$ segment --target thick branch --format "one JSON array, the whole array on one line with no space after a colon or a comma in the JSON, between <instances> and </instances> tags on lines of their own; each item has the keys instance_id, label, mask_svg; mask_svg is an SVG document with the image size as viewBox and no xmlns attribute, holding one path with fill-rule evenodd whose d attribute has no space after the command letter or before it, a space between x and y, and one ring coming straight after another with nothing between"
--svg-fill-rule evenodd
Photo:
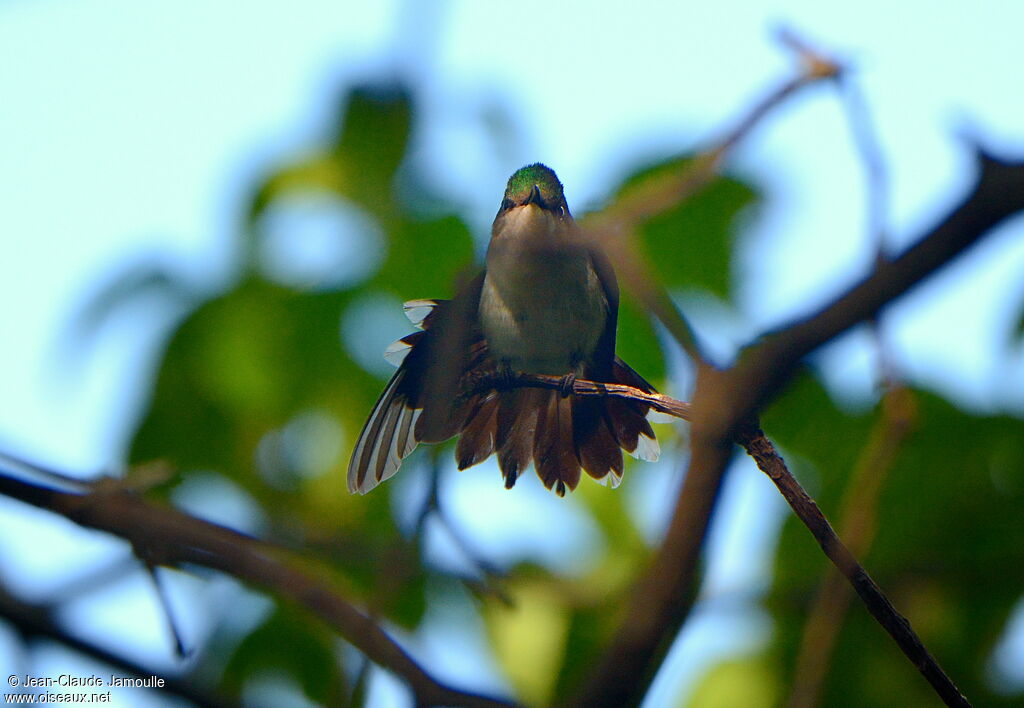
<instances>
[{"instance_id":1,"label":"thick branch","mask_svg":"<svg viewBox=\"0 0 1024 708\"><path fill-rule=\"evenodd\" d=\"M648 572L640 581L627 612L607 652L576 699L577 705L617 707L639 703L691 608L695 595L698 559L720 489L731 447L724 437L714 443L694 445L687 473L665 538ZM654 192L646 206L640 198L626 200L626 207L613 206L586 226L594 228L601 243L605 245L627 287L663 322L670 333L698 364L698 373L711 369L693 331L667 294L656 287L635 247L627 247L623 238L634 233L640 220L656 211L659 203L669 207L688 197L715 173L730 151L754 130L767 115L804 87L840 75L840 65L791 38L787 44L798 53L802 69L742 116L736 125L695 159L688 170L680 175L674 191ZM698 374L698 386L707 380Z\"/></svg>"},{"instance_id":2,"label":"thick branch","mask_svg":"<svg viewBox=\"0 0 1024 708\"><path fill-rule=\"evenodd\" d=\"M1006 219L1024 210L1024 163L1003 161L979 151L977 155L979 177L968 196L933 228L895 258L878 262L870 274L816 313L787 325L750 346L735 368L716 376L719 403L708 411L710 434L725 437L732 428L748 418L771 398L805 356L848 329L873 317L904 293L951 261Z\"/></svg>"},{"instance_id":3,"label":"thick branch","mask_svg":"<svg viewBox=\"0 0 1024 708\"><path fill-rule=\"evenodd\" d=\"M290 559L291 554L228 529L146 501L113 481L96 485L92 492L78 493L60 491L0 474L0 494L58 513L83 526L108 532L128 540L152 562L167 565L187 562L219 570L245 581L265 588L304 607L337 631L375 663L397 674L407 682L422 706L464 706L468 708L510 708L514 703L454 689L439 682L425 671L374 622L341 596L337 589L299 568L299 563Z\"/></svg>"},{"instance_id":4,"label":"thick branch","mask_svg":"<svg viewBox=\"0 0 1024 708\"><path fill-rule=\"evenodd\" d=\"M735 440L755 461L760 469L773 481L793 510L819 543L827 557L848 580L877 621L893 638L903 652L933 686L940 697L950 706L969 706L967 702L925 647L908 622L895 608L883 592L840 539L818 506L789 471L784 461L757 425L746 425L738 431ZM577 379L573 383L573 394L581 396L613 396L647 403L664 413L686 420L690 420L690 405L661 394L649 394L629 386L604 384ZM560 389L562 378L553 376L520 374L510 380L496 375L474 382L474 390L489 386L496 388L520 386ZM629 626L636 628L637 642L633 649L643 649L640 641L646 638L645 632L657 630L646 623L658 620L656 616L633 615L640 625L630 622ZM667 586L680 591L671 577L659 576L656 581L647 581L641 591L662 594ZM636 663L636 653L624 651L617 660L642 671L644 667Z\"/></svg>"},{"instance_id":5,"label":"thick branch","mask_svg":"<svg viewBox=\"0 0 1024 708\"><path fill-rule=\"evenodd\" d=\"M882 308L952 259L1009 216L1024 209L1024 165L1005 163L980 155L981 175L973 191L947 218L896 259L878 263L870 275L816 315L797 322L749 348L739 364L726 371L700 364L694 395L690 461L675 512L662 545L645 577L641 580L622 626L579 699L587 706L614 706L635 704L640 700L672 637L678 632L690 608L700 549L730 456L730 441L785 382L803 357L845 330L876 315Z\"/></svg>"}]
</instances>

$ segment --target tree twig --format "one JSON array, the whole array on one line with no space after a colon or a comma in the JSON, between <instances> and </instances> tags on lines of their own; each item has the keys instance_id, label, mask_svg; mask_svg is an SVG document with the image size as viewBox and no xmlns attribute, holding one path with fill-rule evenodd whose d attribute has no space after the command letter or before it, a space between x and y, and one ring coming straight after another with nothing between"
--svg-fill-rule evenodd
<instances>
[{"instance_id":1,"label":"tree twig","mask_svg":"<svg viewBox=\"0 0 1024 708\"><path fill-rule=\"evenodd\" d=\"M884 481L903 443L913 428L916 408L912 392L901 386L893 386L885 391L882 400L881 413L872 429L868 440L847 482L840 514L841 536L854 557L864 557L870 548L875 533L877 502ZM851 597L850 588L836 568L829 568L824 576L808 615L797 660L789 702L789 708L810 708L819 704L821 691Z\"/></svg>"},{"instance_id":2,"label":"tree twig","mask_svg":"<svg viewBox=\"0 0 1024 708\"><path fill-rule=\"evenodd\" d=\"M725 435L706 444L694 444L688 467L665 537L649 568L637 584L623 620L599 664L573 700L573 705L608 708L639 704L678 631L684 623L696 596L698 560L731 451ZM596 230L599 242L609 250L624 284L645 304L696 363L698 392L707 390L714 368L702 351L695 334L663 288L656 287L645 263L638 257L638 249L626 247L626 237L632 237L640 221L687 198L712 178L730 152L771 112L808 85L840 75L840 64L808 48L805 44L789 41L786 46L795 50L801 63L800 69L745 113L735 126L704 151L675 179L635 192L583 225ZM703 424L692 431L704 437Z\"/></svg>"},{"instance_id":3,"label":"tree twig","mask_svg":"<svg viewBox=\"0 0 1024 708\"><path fill-rule=\"evenodd\" d=\"M66 632L55 618L52 605L26 602L16 597L4 587L0 585L0 617L11 624L24 638L29 640L38 638L52 640L109 665L120 671L143 678L153 675L153 671L102 647L90 643ZM186 677L164 677L165 683L162 690L182 697L199 707L224 708L240 705L230 697L207 692Z\"/></svg>"},{"instance_id":4,"label":"tree twig","mask_svg":"<svg viewBox=\"0 0 1024 708\"><path fill-rule=\"evenodd\" d=\"M874 538L878 500L884 481L903 442L911 430L915 410L913 394L896 380L896 370L886 343L882 315L872 319L869 324L876 354L876 363L882 388L881 412L846 484L839 517L841 535L854 557L865 557ZM789 708L812 708L820 703L821 694L852 597L851 589L837 569L827 568L805 622L788 702ZM889 187L889 177L879 137L874 127L864 94L846 71L836 82L837 88L854 144L862 165L866 190L867 237L874 242L876 262L887 260Z\"/></svg>"},{"instance_id":5,"label":"tree twig","mask_svg":"<svg viewBox=\"0 0 1024 708\"><path fill-rule=\"evenodd\" d=\"M861 598L867 608L879 623L893 638L904 653L925 677L946 705L963 707L970 705L926 648L913 630L908 620L898 612L880 588L841 541L815 502L803 489L787 469L784 461L758 427L752 425L743 427L736 438L761 469L775 484L802 522L806 525L834 565L847 579Z\"/></svg>"},{"instance_id":6,"label":"tree twig","mask_svg":"<svg viewBox=\"0 0 1024 708\"><path fill-rule=\"evenodd\" d=\"M648 393L628 385L605 383L578 378L573 380L572 391L577 396L606 396L642 402L659 412L687 421L691 420L691 407L689 403L658 393ZM504 390L523 387L561 390L564 385L564 377L550 375L517 373L510 376L496 373L485 373L463 382L464 397L493 390Z\"/></svg>"},{"instance_id":7,"label":"tree twig","mask_svg":"<svg viewBox=\"0 0 1024 708\"><path fill-rule=\"evenodd\" d=\"M126 539L136 548L146 548L148 560L164 565L191 563L219 570L242 580L267 589L304 607L338 632L376 664L393 672L407 681L421 706L464 706L468 708L511 708L515 703L449 687L429 674L374 622L344 598L337 588L303 570L290 553L228 529L150 502L112 481L85 493L60 491L0 473L0 494L55 512L83 526L108 532Z\"/></svg>"},{"instance_id":8,"label":"tree twig","mask_svg":"<svg viewBox=\"0 0 1024 708\"><path fill-rule=\"evenodd\" d=\"M708 360L692 327L664 289L659 287L637 245L637 226L690 198L713 180L725 159L744 138L748 137L766 116L804 88L825 79L833 78L841 74L841 66L822 55L814 54L805 48L797 52L802 65L795 74L770 91L740 117L736 124L698 153L685 169L646 181L629 190L614 203L597 213L586 216L581 222L584 231L606 251L615 264L618 276L649 311L661 321L676 340L695 361Z\"/></svg>"},{"instance_id":9,"label":"tree twig","mask_svg":"<svg viewBox=\"0 0 1024 708\"><path fill-rule=\"evenodd\" d=\"M430 458L429 469L430 485L417 517L414 529L414 535L421 544L425 542L428 520L433 517L468 563L473 566L479 577L466 576L460 573L454 576L474 594L493 596L509 607L514 606L514 601L501 585L501 581L508 575L476 549L470 541L455 524L441 504L439 480L441 475L440 455L442 448L432 446L429 450Z\"/></svg>"}]
</instances>

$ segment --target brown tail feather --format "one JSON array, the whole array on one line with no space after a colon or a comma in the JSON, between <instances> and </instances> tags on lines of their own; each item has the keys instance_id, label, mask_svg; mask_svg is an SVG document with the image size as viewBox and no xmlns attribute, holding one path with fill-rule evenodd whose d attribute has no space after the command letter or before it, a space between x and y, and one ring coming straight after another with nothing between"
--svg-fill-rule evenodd
<instances>
[{"instance_id":1,"label":"brown tail feather","mask_svg":"<svg viewBox=\"0 0 1024 708\"><path fill-rule=\"evenodd\" d=\"M479 400L466 418L467 423L460 436L456 450L457 467L461 470L478 463L490 456L496 450L496 442L500 397L498 393L492 392Z\"/></svg>"},{"instance_id":2,"label":"brown tail feather","mask_svg":"<svg viewBox=\"0 0 1024 708\"><path fill-rule=\"evenodd\" d=\"M506 488L512 488L519 477L530 463L534 453L534 445L538 416L544 400L544 391L529 389L514 389L502 393L498 414L495 446L498 451L499 465L502 472Z\"/></svg>"},{"instance_id":3,"label":"brown tail feather","mask_svg":"<svg viewBox=\"0 0 1024 708\"><path fill-rule=\"evenodd\" d=\"M579 458L585 471L592 477L599 480L605 479L607 475L612 474L611 485L616 485L621 479L623 471L623 459L620 447L607 421L608 417L605 400L580 398L574 400L574 431L575 443Z\"/></svg>"},{"instance_id":4,"label":"brown tail feather","mask_svg":"<svg viewBox=\"0 0 1024 708\"><path fill-rule=\"evenodd\" d=\"M561 392L546 389L518 388L491 394L475 403L465 416L456 455L460 469L479 463L493 453L497 454L506 487L510 489L531 462L545 486L561 495L577 486L583 469L592 477L615 487L621 481L624 467L622 449L648 460L657 456L657 445L653 431L645 417L649 407L632 401L612 398L562 397ZM653 387L621 361L617 359L611 373L615 381L653 392Z\"/></svg>"},{"instance_id":5,"label":"brown tail feather","mask_svg":"<svg viewBox=\"0 0 1024 708\"><path fill-rule=\"evenodd\" d=\"M557 391L545 391L545 400L538 415L534 451L534 462L535 468L542 481L548 489L554 489L559 496L563 496L567 487L570 491L575 488L580 478L580 460L576 450L575 438L573 432L573 399L564 397Z\"/></svg>"},{"instance_id":6,"label":"brown tail feather","mask_svg":"<svg viewBox=\"0 0 1024 708\"><path fill-rule=\"evenodd\" d=\"M655 435L646 417L650 409L647 405L630 400L618 399L609 399L607 408L612 430L621 447L631 454L637 451L640 437L644 436L654 442ZM613 365L612 374L616 383L628 385L646 392L653 392L655 388L617 356Z\"/></svg>"}]
</instances>

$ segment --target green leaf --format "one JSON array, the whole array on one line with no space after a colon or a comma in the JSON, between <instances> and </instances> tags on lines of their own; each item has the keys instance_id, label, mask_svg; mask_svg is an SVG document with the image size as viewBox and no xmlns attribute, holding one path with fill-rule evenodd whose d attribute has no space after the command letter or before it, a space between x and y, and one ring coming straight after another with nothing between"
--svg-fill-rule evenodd
<instances>
[{"instance_id":1,"label":"green leaf","mask_svg":"<svg viewBox=\"0 0 1024 708\"><path fill-rule=\"evenodd\" d=\"M719 663L702 678L690 699L679 704L692 708L732 708L736 706L747 708L771 708L779 704L780 694L780 687L777 675L764 659L757 657L733 659Z\"/></svg>"},{"instance_id":2,"label":"green leaf","mask_svg":"<svg viewBox=\"0 0 1024 708\"><path fill-rule=\"evenodd\" d=\"M352 88L343 98L333 142L323 150L279 168L269 175L255 191L249 210L249 223L253 222L274 199L293 191L327 191L355 202L376 216L386 218L394 212L393 185L395 174L405 154L408 143L414 106L411 94L402 85L365 85Z\"/></svg>"},{"instance_id":3,"label":"green leaf","mask_svg":"<svg viewBox=\"0 0 1024 708\"><path fill-rule=\"evenodd\" d=\"M559 668L565 655L570 615L558 587L557 581L546 579L542 575L521 573L505 584L506 592L514 599L512 607L490 597L484 606L484 618L487 631L498 662L521 698L529 705L545 705L549 703L554 691Z\"/></svg>"},{"instance_id":4,"label":"green leaf","mask_svg":"<svg viewBox=\"0 0 1024 708\"><path fill-rule=\"evenodd\" d=\"M616 351L620 358L649 381L655 383L665 380L666 368L664 354L650 318L632 298L624 294L620 302L616 342Z\"/></svg>"},{"instance_id":5,"label":"green leaf","mask_svg":"<svg viewBox=\"0 0 1024 708\"><path fill-rule=\"evenodd\" d=\"M233 695L240 695L246 683L259 679L270 673L279 672L295 681L308 699L322 705L346 705L348 692L335 637L320 624L312 623L296 611L280 605L267 619L241 642L230 657L222 679L222 689Z\"/></svg>"},{"instance_id":6,"label":"green leaf","mask_svg":"<svg viewBox=\"0 0 1024 708\"><path fill-rule=\"evenodd\" d=\"M732 177L718 176L679 205L649 220L640 229L647 260L659 282L669 290L696 288L705 290L727 300L731 291L731 260L742 213L758 201L758 193L751 185ZM670 173L677 174L693 163L693 157L689 155L666 160L632 173L619 190L620 195L649 180L656 180Z\"/></svg>"},{"instance_id":7,"label":"green leaf","mask_svg":"<svg viewBox=\"0 0 1024 708\"><path fill-rule=\"evenodd\" d=\"M917 428L901 447L886 476L877 504L877 531L864 565L964 692L978 705L1011 705L1017 700L994 692L985 671L985 660L1001 635L1024 586L1024 482L1024 421L1004 416L973 415L928 392L915 391L918 411ZM836 511L853 464L867 440L868 429L878 412L851 414L839 411L816 381L804 376L773 406L763 420L766 432L775 439L798 472L813 472L812 493L835 526L842 527ZM821 704L832 706L929 704L935 700L927 684L855 598L842 626ZM776 620L776 650L786 666L793 667L811 600L827 564L805 527L791 517L784 526L776 559L776 574L770 605Z\"/></svg>"},{"instance_id":8,"label":"green leaf","mask_svg":"<svg viewBox=\"0 0 1024 708\"><path fill-rule=\"evenodd\" d=\"M467 226L458 217L448 216L432 220L405 218L396 222L388 234L387 257L373 283L394 293L404 300L422 298L451 298L462 276L470 274L473 257L472 239Z\"/></svg>"}]
</instances>

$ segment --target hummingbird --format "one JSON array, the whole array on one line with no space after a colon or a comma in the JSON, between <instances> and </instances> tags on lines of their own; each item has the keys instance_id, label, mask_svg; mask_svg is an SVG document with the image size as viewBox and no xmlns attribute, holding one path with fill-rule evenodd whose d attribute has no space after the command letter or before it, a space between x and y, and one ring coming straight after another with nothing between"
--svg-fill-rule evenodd
<instances>
[{"instance_id":1,"label":"hummingbird","mask_svg":"<svg viewBox=\"0 0 1024 708\"><path fill-rule=\"evenodd\" d=\"M545 486L561 496L578 485L582 471L605 485L616 487L623 479L623 450L641 459L655 461L661 451L647 417L649 407L639 402L609 397L576 397L570 392L574 378L628 385L650 393L655 389L615 354L619 292L613 268L600 246L589 241L571 216L561 183L552 169L538 162L515 171L510 178L493 224L484 270L449 300L415 300L405 303L406 315L421 330L400 339L387 349L384 357L399 367L373 408L357 440L348 468L349 491L365 493L397 472L402 461L420 442L438 443L459 435L455 456L460 471L496 454L506 488L511 488L531 463ZM485 374L510 377L517 373L563 376L562 389L504 388L468 396L462 391L466 381Z\"/></svg>"}]
</instances>

